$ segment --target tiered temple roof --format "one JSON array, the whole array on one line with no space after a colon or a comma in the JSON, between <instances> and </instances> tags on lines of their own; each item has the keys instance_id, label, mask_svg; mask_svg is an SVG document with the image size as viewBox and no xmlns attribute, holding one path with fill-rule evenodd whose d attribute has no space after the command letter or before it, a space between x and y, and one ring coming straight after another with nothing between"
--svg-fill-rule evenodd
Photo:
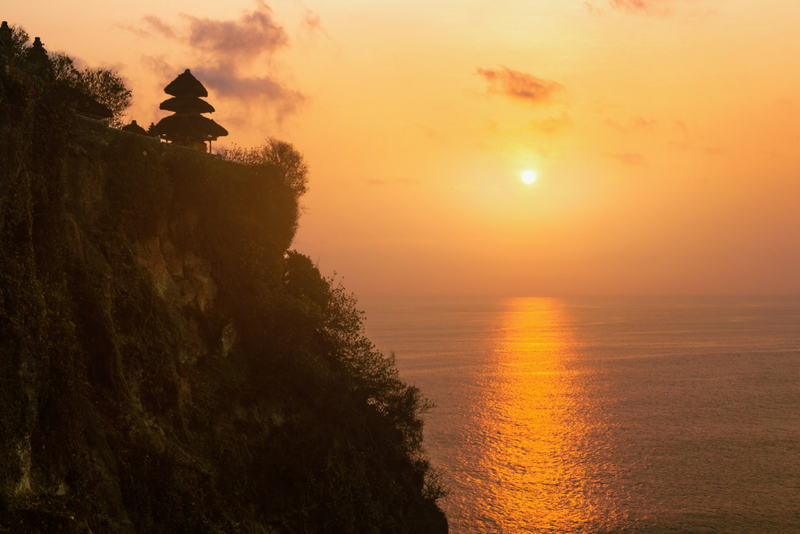
<instances>
[{"instance_id":1,"label":"tiered temple roof","mask_svg":"<svg viewBox=\"0 0 800 534\"><path fill-rule=\"evenodd\" d=\"M200 97L207 97L208 93L204 86L187 70L167 85L164 92L174 97L161 103L160 109L174 112L174 114L163 118L155 127L159 137L178 145L206 151L208 147L205 142L210 142L228 134L227 130L202 114L215 112L214 107Z\"/></svg>"}]
</instances>

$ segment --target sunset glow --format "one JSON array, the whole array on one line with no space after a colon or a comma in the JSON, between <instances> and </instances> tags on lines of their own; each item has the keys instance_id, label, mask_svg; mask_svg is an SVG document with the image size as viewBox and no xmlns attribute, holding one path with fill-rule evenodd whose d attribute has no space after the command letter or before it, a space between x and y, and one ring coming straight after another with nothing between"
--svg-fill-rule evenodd
<instances>
[{"instance_id":1,"label":"sunset glow","mask_svg":"<svg viewBox=\"0 0 800 534\"><path fill-rule=\"evenodd\" d=\"M525 171L522 175L522 181L527 184L531 184L535 181L536 177L534 172L529 170Z\"/></svg>"},{"instance_id":2,"label":"sunset glow","mask_svg":"<svg viewBox=\"0 0 800 534\"><path fill-rule=\"evenodd\" d=\"M569 375L567 363L574 342L565 330L559 302L548 299L508 299L502 327L503 336L497 343L495 367L492 374L496 376L497 389L494 393L493 411L484 415L485 433L497 437L496 448L490 448L481 467L503 481L502 493L485 497L485 501L492 504L486 510L495 525L503 525L498 531L517 532L522 531L515 518L524 517L539 524L564 526L574 524L590 524L594 519L594 503L586 498L585 482L592 474L586 472L586 462L581 453L580 442L586 439L584 422L572 399L580 398L580 377Z\"/></svg>"},{"instance_id":3,"label":"sunset glow","mask_svg":"<svg viewBox=\"0 0 800 534\"><path fill-rule=\"evenodd\" d=\"M380 0L141 0L133 2L17 0L0 11L0 532L290 532L467 534L729 532L800 532L800 94L800 2L740 0Z\"/></svg>"},{"instance_id":4,"label":"sunset glow","mask_svg":"<svg viewBox=\"0 0 800 534\"><path fill-rule=\"evenodd\" d=\"M207 86L217 111L210 117L230 130L215 146L257 146L269 135L286 140L303 153L310 166L309 185L294 247L318 260L323 272L345 276L347 287L359 294L476 294L511 295L626 294L800 294L800 209L800 70L789 67L800 54L800 41L795 36L800 7L796 2L717 1L563 1L450 4L312 0L304 3L239 0L224 3L143 1L123 6L84 1L86 16L74 17L74 5L46 0L5 5L2 18L41 38L49 51L67 50L83 64L115 67L127 79L135 97L128 118L146 126L167 114L159 109L165 84L188 67ZM536 183L536 195L518 195L521 169L559 178Z\"/></svg>"}]
</instances>

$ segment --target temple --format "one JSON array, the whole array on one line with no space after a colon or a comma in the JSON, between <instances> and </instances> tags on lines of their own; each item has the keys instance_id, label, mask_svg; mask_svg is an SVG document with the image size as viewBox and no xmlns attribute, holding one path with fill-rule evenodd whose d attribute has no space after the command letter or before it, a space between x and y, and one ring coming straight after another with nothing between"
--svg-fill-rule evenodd
<instances>
[{"instance_id":1,"label":"temple","mask_svg":"<svg viewBox=\"0 0 800 534\"><path fill-rule=\"evenodd\" d=\"M177 145L204 151L210 151L210 143L219 137L228 135L227 130L202 114L215 112L214 107L200 97L207 97L208 93L204 86L187 70L164 88L164 92L174 97L160 103L160 109L175 112L159 121L155 126L155 131L160 138Z\"/></svg>"},{"instance_id":2,"label":"temple","mask_svg":"<svg viewBox=\"0 0 800 534\"><path fill-rule=\"evenodd\" d=\"M148 132L143 128L139 125L138 125L136 120L132 120L131 123L121 128L122 131L138 134L138 135L149 136Z\"/></svg>"},{"instance_id":3,"label":"temple","mask_svg":"<svg viewBox=\"0 0 800 534\"><path fill-rule=\"evenodd\" d=\"M3 63L2 67L5 68L8 61L9 60L13 50L13 32L6 21L2 21L0 25L0 59Z\"/></svg>"},{"instance_id":4,"label":"temple","mask_svg":"<svg viewBox=\"0 0 800 534\"><path fill-rule=\"evenodd\" d=\"M111 109L85 93L61 80L55 79L52 62L40 38L35 36L34 42L25 50L21 63L16 66L29 75L34 76L48 83L54 83L54 87L62 101L78 115L98 120L112 119L114 115ZM13 58L13 31L5 20L0 26L0 68L8 69Z\"/></svg>"}]
</instances>

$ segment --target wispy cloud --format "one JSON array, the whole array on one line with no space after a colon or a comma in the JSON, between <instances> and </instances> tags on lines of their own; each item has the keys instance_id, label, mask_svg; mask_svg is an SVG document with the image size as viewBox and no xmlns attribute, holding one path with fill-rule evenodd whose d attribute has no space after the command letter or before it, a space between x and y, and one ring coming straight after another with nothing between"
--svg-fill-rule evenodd
<instances>
[{"instance_id":1,"label":"wispy cloud","mask_svg":"<svg viewBox=\"0 0 800 534\"><path fill-rule=\"evenodd\" d=\"M626 166L633 167L647 167L648 163L645 157L638 153L620 153L618 154L608 154L608 158L609 157L613 159Z\"/></svg>"},{"instance_id":2,"label":"wispy cloud","mask_svg":"<svg viewBox=\"0 0 800 534\"><path fill-rule=\"evenodd\" d=\"M668 16L680 13L694 17L704 17L713 15L717 13L713 7L709 9L708 5L712 3L699 0L586 0L583 5L590 15L602 15L608 10L625 12L635 15ZM691 4L694 9L685 9Z\"/></svg>"},{"instance_id":3,"label":"wispy cloud","mask_svg":"<svg viewBox=\"0 0 800 534\"><path fill-rule=\"evenodd\" d=\"M617 9L633 13L653 15L668 15L672 13L670 8L671 0L609 0L611 7Z\"/></svg>"},{"instance_id":4,"label":"wispy cloud","mask_svg":"<svg viewBox=\"0 0 800 534\"><path fill-rule=\"evenodd\" d=\"M621 132L630 132L640 130L648 130L653 128L656 124L655 119L647 119L641 116L637 116L631 118L627 123L623 124L620 123L611 119L605 119L602 124L603 125Z\"/></svg>"},{"instance_id":5,"label":"wispy cloud","mask_svg":"<svg viewBox=\"0 0 800 534\"><path fill-rule=\"evenodd\" d=\"M609 0L610 6L614 9L622 10L631 13L653 15L672 15L677 7L680 11L684 11L680 7L684 7L688 4L697 4L700 8L704 2L700 0ZM705 16L713 14L715 10L702 9L694 11L693 15Z\"/></svg>"},{"instance_id":6,"label":"wispy cloud","mask_svg":"<svg viewBox=\"0 0 800 534\"><path fill-rule=\"evenodd\" d=\"M257 0L254 9L241 14L239 18L230 20L219 20L182 14L178 23L171 24L154 15L145 16L138 26L126 27L137 34L166 39L182 45L182 51L193 60L184 61L173 67L177 60L145 56L141 61L164 81L175 77L187 67L211 90L224 97L238 100L245 104L258 102L267 103L275 118L279 122L286 116L297 111L306 98L299 90L291 88L274 74L264 74L259 67L270 62L275 54L290 46L289 36L283 26L276 21L272 9L262 0ZM306 10L305 19L307 23L321 28L319 18L315 18L312 12Z\"/></svg>"},{"instance_id":7,"label":"wispy cloud","mask_svg":"<svg viewBox=\"0 0 800 534\"><path fill-rule=\"evenodd\" d=\"M709 147L697 146L684 142L680 142L670 141L668 144L671 149L683 152L698 152L710 156L724 155L724 150L716 147Z\"/></svg>"},{"instance_id":8,"label":"wispy cloud","mask_svg":"<svg viewBox=\"0 0 800 534\"><path fill-rule=\"evenodd\" d=\"M478 68L476 72L487 81L489 92L508 96L537 104L550 102L564 89L562 85L554 81L539 78L530 74L513 70L501 65L501 69L486 69Z\"/></svg>"},{"instance_id":9,"label":"wispy cloud","mask_svg":"<svg viewBox=\"0 0 800 534\"><path fill-rule=\"evenodd\" d=\"M431 139L434 139L438 137L438 133L435 129L419 124L412 125L417 128L426 136Z\"/></svg>"},{"instance_id":10,"label":"wispy cloud","mask_svg":"<svg viewBox=\"0 0 800 534\"><path fill-rule=\"evenodd\" d=\"M632 122L636 128L643 128L645 129L653 127L656 123L655 119L647 119L641 116L637 116L632 119Z\"/></svg>"},{"instance_id":11,"label":"wispy cloud","mask_svg":"<svg viewBox=\"0 0 800 534\"><path fill-rule=\"evenodd\" d=\"M141 31L146 34L150 35L153 33L169 39L173 39L176 37L174 29L159 18L155 16L150 15L143 17L142 22L145 27Z\"/></svg>"},{"instance_id":12,"label":"wispy cloud","mask_svg":"<svg viewBox=\"0 0 800 534\"><path fill-rule=\"evenodd\" d=\"M658 0L652 1L654 0L610 0L610 2L613 7L632 11L647 11L652 9L654 5L659 3Z\"/></svg>"},{"instance_id":13,"label":"wispy cloud","mask_svg":"<svg viewBox=\"0 0 800 534\"><path fill-rule=\"evenodd\" d=\"M244 76L238 73L234 66L219 64L212 67L198 67L195 72L200 79L220 95L245 101L265 100L273 102L275 109L275 113L279 120L288 115L297 111L300 106L305 100L305 96L299 91L287 87L279 81L269 76Z\"/></svg>"},{"instance_id":14,"label":"wispy cloud","mask_svg":"<svg viewBox=\"0 0 800 534\"><path fill-rule=\"evenodd\" d=\"M323 27L320 17L311 10L307 8L304 8L303 16L301 22L301 27L309 33L319 33L329 38L329 36Z\"/></svg>"},{"instance_id":15,"label":"wispy cloud","mask_svg":"<svg viewBox=\"0 0 800 534\"><path fill-rule=\"evenodd\" d=\"M176 68L168 63L166 59L162 56L157 57L144 55L141 60L143 65L149 70L158 76L159 79L166 80L175 76Z\"/></svg>"},{"instance_id":16,"label":"wispy cloud","mask_svg":"<svg viewBox=\"0 0 800 534\"><path fill-rule=\"evenodd\" d=\"M570 127L573 123L570 117L566 113L559 117L549 117L542 119L530 121L529 126L535 132L547 136L553 136L558 134Z\"/></svg>"},{"instance_id":17,"label":"wispy cloud","mask_svg":"<svg viewBox=\"0 0 800 534\"><path fill-rule=\"evenodd\" d=\"M284 28L274 21L272 9L264 3L259 1L256 10L244 13L238 20L216 20L183 15L188 24L189 33L188 41L191 46L220 58L252 59L264 53L272 53L281 48L288 46L289 38Z\"/></svg>"}]
</instances>

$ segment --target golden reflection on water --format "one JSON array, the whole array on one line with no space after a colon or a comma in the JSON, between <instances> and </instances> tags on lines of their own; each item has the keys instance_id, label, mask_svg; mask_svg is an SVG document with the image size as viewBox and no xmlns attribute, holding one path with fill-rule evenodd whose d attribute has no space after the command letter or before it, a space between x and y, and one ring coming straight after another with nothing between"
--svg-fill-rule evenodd
<instances>
[{"instance_id":1,"label":"golden reflection on water","mask_svg":"<svg viewBox=\"0 0 800 534\"><path fill-rule=\"evenodd\" d=\"M488 375L487 394L478 424L486 450L475 473L485 480L474 480L489 506L471 520L481 522L481 530L500 532L576 532L592 524L597 528L602 522L588 486L592 477L583 449L591 438L585 434L586 427L584 403L588 401L584 393L583 376L570 371L569 361L576 345L558 299L527 298L507 300L508 307L497 330L494 370Z\"/></svg>"}]
</instances>

